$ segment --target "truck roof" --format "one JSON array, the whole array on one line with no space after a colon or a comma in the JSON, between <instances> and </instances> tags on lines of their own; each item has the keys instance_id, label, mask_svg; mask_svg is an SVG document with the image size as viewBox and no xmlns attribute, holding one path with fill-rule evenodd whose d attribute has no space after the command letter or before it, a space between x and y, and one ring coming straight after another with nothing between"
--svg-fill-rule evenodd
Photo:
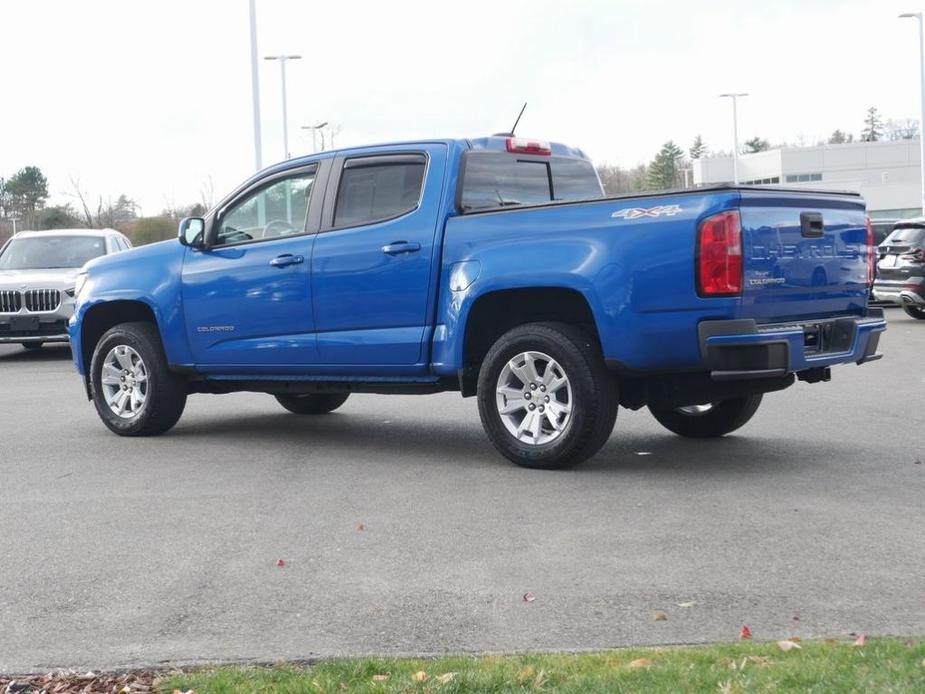
<instances>
[{"instance_id":1,"label":"truck roof","mask_svg":"<svg viewBox=\"0 0 925 694\"><path fill-rule=\"evenodd\" d=\"M320 159L347 154L355 154L386 147L391 147L436 144L443 144L450 148L455 147L465 150L474 150L507 152L507 141L511 136L506 133L476 138L439 138L386 142L336 149L297 157L265 167L258 175L275 170L296 166ZM542 141L550 147L552 156L589 159L588 155L583 150L566 145L562 143ZM514 136L518 139L538 140L536 138L524 138Z\"/></svg>"}]
</instances>

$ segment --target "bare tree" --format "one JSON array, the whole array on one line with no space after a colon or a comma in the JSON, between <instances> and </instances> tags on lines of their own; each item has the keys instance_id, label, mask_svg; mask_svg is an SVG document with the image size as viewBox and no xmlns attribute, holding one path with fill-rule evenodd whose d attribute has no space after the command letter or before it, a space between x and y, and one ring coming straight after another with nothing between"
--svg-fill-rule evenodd
<instances>
[{"instance_id":1,"label":"bare tree","mask_svg":"<svg viewBox=\"0 0 925 694\"><path fill-rule=\"evenodd\" d=\"M887 140L895 141L904 140L911 140L917 137L919 129L919 125L918 120L910 118L902 119L888 119L884 126L884 135Z\"/></svg>"}]
</instances>

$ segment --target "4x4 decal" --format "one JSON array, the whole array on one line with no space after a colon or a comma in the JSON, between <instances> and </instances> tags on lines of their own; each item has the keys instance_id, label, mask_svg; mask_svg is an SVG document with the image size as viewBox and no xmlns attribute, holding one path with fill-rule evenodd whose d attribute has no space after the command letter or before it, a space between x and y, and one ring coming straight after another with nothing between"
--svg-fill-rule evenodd
<instances>
[{"instance_id":1,"label":"4x4 decal","mask_svg":"<svg viewBox=\"0 0 925 694\"><path fill-rule=\"evenodd\" d=\"M626 208L613 212L611 218L621 218L627 220L633 220L646 217L675 216L683 211L680 205L665 205L648 208Z\"/></svg>"}]
</instances>

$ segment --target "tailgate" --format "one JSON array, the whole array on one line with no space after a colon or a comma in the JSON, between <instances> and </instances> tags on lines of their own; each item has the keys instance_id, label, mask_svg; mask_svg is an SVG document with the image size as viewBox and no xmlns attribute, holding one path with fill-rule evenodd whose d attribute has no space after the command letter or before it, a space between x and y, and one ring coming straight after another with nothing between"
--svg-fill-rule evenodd
<instances>
[{"instance_id":1,"label":"tailgate","mask_svg":"<svg viewBox=\"0 0 925 694\"><path fill-rule=\"evenodd\" d=\"M759 323L865 314L868 297L867 238L864 202L858 195L807 191L743 191L740 203L744 268L742 316L756 319Z\"/></svg>"}]
</instances>

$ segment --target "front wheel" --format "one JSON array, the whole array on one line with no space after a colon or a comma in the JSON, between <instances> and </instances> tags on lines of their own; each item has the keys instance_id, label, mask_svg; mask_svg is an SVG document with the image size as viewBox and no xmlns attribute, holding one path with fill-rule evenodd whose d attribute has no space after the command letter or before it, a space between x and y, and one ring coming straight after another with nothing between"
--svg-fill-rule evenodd
<instances>
[{"instance_id":1,"label":"front wheel","mask_svg":"<svg viewBox=\"0 0 925 694\"><path fill-rule=\"evenodd\" d=\"M762 393L708 404L672 408L649 404L649 410L658 422L671 431L681 436L693 438L709 438L722 436L738 429L750 420L757 410L762 400Z\"/></svg>"},{"instance_id":2,"label":"front wheel","mask_svg":"<svg viewBox=\"0 0 925 694\"><path fill-rule=\"evenodd\" d=\"M532 323L515 328L500 337L490 349L481 366L477 389L480 418L488 437L499 452L518 465L529 468L558 469L576 465L597 453L611 435L617 412L617 395L614 379L607 370L598 346L587 334L570 325L557 323Z\"/></svg>"},{"instance_id":3,"label":"front wheel","mask_svg":"<svg viewBox=\"0 0 925 694\"><path fill-rule=\"evenodd\" d=\"M289 412L302 415L313 415L330 413L345 403L350 395L345 393L322 393L324 394L275 395L276 400Z\"/></svg>"},{"instance_id":4,"label":"front wheel","mask_svg":"<svg viewBox=\"0 0 925 694\"><path fill-rule=\"evenodd\" d=\"M903 308L906 314L913 318L920 320L925 320L925 308L914 306L904 305Z\"/></svg>"},{"instance_id":5,"label":"front wheel","mask_svg":"<svg viewBox=\"0 0 925 694\"><path fill-rule=\"evenodd\" d=\"M182 378L169 370L166 358L156 326L146 322L133 322L118 325L108 331L96 346L91 363L90 377L92 398L101 419L110 430L122 436L147 436L161 434L173 427L179 419L185 407L187 396L186 384Z\"/></svg>"}]
</instances>

